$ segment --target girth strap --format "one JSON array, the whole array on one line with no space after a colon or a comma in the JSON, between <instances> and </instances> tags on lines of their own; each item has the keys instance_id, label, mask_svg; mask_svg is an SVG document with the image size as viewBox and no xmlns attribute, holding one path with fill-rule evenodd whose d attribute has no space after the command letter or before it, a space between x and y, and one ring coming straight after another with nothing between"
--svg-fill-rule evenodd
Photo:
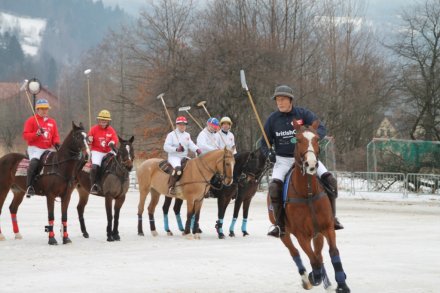
<instances>
[{"instance_id":1,"label":"girth strap","mask_svg":"<svg viewBox=\"0 0 440 293\"><path fill-rule=\"evenodd\" d=\"M307 204L315 201L326 195L327 194L323 191L318 194L311 197L303 198L287 198L285 203L302 203Z\"/></svg>"}]
</instances>

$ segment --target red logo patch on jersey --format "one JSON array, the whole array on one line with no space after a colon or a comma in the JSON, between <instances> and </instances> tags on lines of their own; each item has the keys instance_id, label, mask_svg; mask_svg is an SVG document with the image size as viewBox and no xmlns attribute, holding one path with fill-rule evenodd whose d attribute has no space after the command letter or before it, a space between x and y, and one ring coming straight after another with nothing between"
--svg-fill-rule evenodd
<instances>
[{"instance_id":1,"label":"red logo patch on jersey","mask_svg":"<svg viewBox=\"0 0 440 293\"><path fill-rule=\"evenodd\" d=\"M300 125L304 125L304 123L302 119L298 119L300 120L296 120L297 124ZM294 126L294 122L292 120L291 125Z\"/></svg>"}]
</instances>

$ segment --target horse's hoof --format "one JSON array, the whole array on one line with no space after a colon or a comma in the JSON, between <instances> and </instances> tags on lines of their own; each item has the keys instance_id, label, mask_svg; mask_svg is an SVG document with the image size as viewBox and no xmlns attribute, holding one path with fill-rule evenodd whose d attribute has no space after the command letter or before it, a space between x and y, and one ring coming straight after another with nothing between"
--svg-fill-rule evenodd
<instances>
[{"instance_id":1,"label":"horse's hoof","mask_svg":"<svg viewBox=\"0 0 440 293\"><path fill-rule=\"evenodd\" d=\"M114 240L112 236L108 236L107 239L108 242L113 242Z\"/></svg>"},{"instance_id":2,"label":"horse's hoof","mask_svg":"<svg viewBox=\"0 0 440 293\"><path fill-rule=\"evenodd\" d=\"M222 233L218 233L218 238L221 239L225 239L225 235Z\"/></svg>"},{"instance_id":3,"label":"horse's hoof","mask_svg":"<svg viewBox=\"0 0 440 293\"><path fill-rule=\"evenodd\" d=\"M72 242L69 237L63 237L63 244L71 244Z\"/></svg>"},{"instance_id":4,"label":"horse's hoof","mask_svg":"<svg viewBox=\"0 0 440 293\"><path fill-rule=\"evenodd\" d=\"M18 240L24 239L23 238L21 234L22 233L17 232L19 233L15 233L15 239Z\"/></svg>"},{"instance_id":5,"label":"horse's hoof","mask_svg":"<svg viewBox=\"0 0 440 293\"><path fill-rule=\"evenodd\" d=\"M249 236L249 233L246 231L242 231L243 235L243 237Z\"/></svg>"},{"instance_id":6,"label":"horse's hoof","mask_svg":"<svg viewBox=\"0 0 440 293\"><path fill-rule=\"evenodd\" d=\"M143 232L138 232L138 236L145 236Z\"/></svg>"},{"instance_id":7,"label":"horse's hoof","mask_svg":"<svg viewBox=\"0 0 440 293\"><path fill-rule=\"evenodd\" d=\"M229 237L235 237L235 235L234 231L229 231Z\"/></svg>"},{"instance_id":8,"label":"horse's hoof","mask_svg":"<svg viewBox=\"0 0 440 293\"><path fill-rule=\"evenodd\" d=\"M201 235L199 233L195 233L197 234L194 234L194 239L199 240L201 239Z\"/></svg>"},{"instance_id":9,"label":"horse's hoof","mask_svg":"<svg viewBox=\"0 0 440 293\"><path fill-rule=\"evenodd\" d=\"M48 244L51 245L57 245L58 244L57 240L53 237L49 237L49 239Z\"/></svg>"},{"instance_id":10,"label":"horse's hoof","mask_svg":"<svg viewBox=\"0 0 440 293\"><path fill-rule=\"evenodd\" d=\"M194 239L194 235L190 233L188 234L184 234L184 237L189 240L193 240Z\"/></svg>"},{"instance_id":11,"label":"horse's hoof","mask_svg":"<svg viewBox=\"0 0 440 293\"><path fill-rule=\"evenodd\" d=\"M154 231L151 231L152 236L155 237L159 235L157 231L156 230L152 230Z\"/></svg>"},{"instance_id":12,"label":"horse's hoof","mask_svg":"<svg viewBox=\"0 0 440 293\"><path fill-rule=\"evenodd\" d=\"M343 284L338 284L338 286L335 292L340 293L350 293L351 291L347 285L345 284L347 283L341 283Z\"/></svg>"},{"instance_id":13,"label":"horse's hoof","mask_svg":"<svg viewBox=\"0 0 440 293\"><path fill-rule=\"evenodd\" d=\"M197 232L198 234L202 234L204 232L199 228L198 227Z\"/></svg>"},{"instance_id":14,"label":"horse's hoof","mask_svg":"<svg viewBox=\"0 0 440 293\"><path fill-rule=\"evenodd\" d=\"M302 287L307 290L311 290L313 287L308 278L306 272L305 272L301 275L302 283Z\"/></svg>"},{"instance_id":15,"label":"horse's hoof","mask_svg":"<svg viewBox=\"0 0 440 293\"><path fill-rule=\"evenodd\" d=\"M310 282L313 286L319 286L321 284L322 280L322 275L320 274L314 275L313 272L310 272L308 278Z\"/></svg>"},{"instance_id":16,"label":"horse's hoof","mask_svg":"<svg viewBox=\"0 0 440 293\"><path fill-rule=\"evenodd\" d=\"M84 232L83 235L84 238L89 238L89 234L86 232Z\"/></svg>"},{"instance_id":17,"label":"horse's hoof","mask_svg":"<svg viewBox=\"0 0 440 293\"><path fill-rule=\"evenodd\" d=\"M173 233L171 231L167 231L167 236L173 236Z\"/></svg>"},{"instance_id":18,"label":"horse's hoof","mask_svg":"<svg viewBox=\"0 0 440 293\"><path fill-rule=\"evenodd\" d=\"M0 241L4 241L6 239L2 233L0 233Z\"/></svg>"},{"instance_id":19,"label":"horse's hoof","mask_svg":"<svg viewBox=\"0 0 440 293\"><path fill-rule=\"evenodd\" d=\"M120 241L120 237L119 234L113 234L112 236L115 242L116 241Z\"/></svg>"}]
</instances>

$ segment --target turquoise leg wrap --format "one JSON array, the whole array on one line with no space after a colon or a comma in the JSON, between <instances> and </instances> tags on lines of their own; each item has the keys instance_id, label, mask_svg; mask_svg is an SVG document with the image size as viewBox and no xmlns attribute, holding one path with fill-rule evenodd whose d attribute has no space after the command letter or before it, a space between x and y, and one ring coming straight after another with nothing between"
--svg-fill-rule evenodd
<instances>
[{"instance_id":1,"label":"turquoise leg wrap","mask_svg":"<svg viewBox=\"0 0 440 293\"><path fill-rule=\"evenodd\" d=\"M221 233L223 233L223 229L222 226L218 228L218 232ZM218 222L218 223L222 225L223 223L223 219L219 219Z\"/></svg>"},{"instance_id":2,"label":"turquoise leg wrap","mask_svg":"<svg viewBox=\"0 0 440 293\"><path fill-rule=\"evenodd\" d=\"M191 222L190 227L192 231L194 224L195 220L195 216L194 214L191 218Z\"/></svg>"},{"instance_id":3,"label":"turquoise leg wrap","mask_svg":"<svg viewBox=\"0 0 440 293\"><path fill-rule=\"evenodd\" d=\"M247 231L247 219L243 219L242 221L242 225L241 228L242 232Z\"/></svg>"},{"instance_id":4,"label":"turquoise leg wrap","mask_svg":"<svg viewBox=\"0 0 440 293\"><path fill-rule=\"evenodd\" d=\"M164 227L165 231L169 231L169 227L168 214L164 214Z\"/></svg>"},{"instance_id":5,"label":"turquoise leg wrap","mask_svg":"<svg viewBox=\"0 0 440 293\"><path fill-rule=\"evenodd\" d=\"M182 231L184 231L184 228L182 222L181 216L180 214L176 214L176 218L179 230Z\"/></svg>"},{"instance_id":6,"label":"turquoise leg wrap","mask_svg":"<svg viewBox=\"0 0 440 293\"><path fill-rule=\"evenodd\" d=\"M230 229L228 230L233 232L235 228L235 224L237 220L237 218L233 218L229 228Z\"/></svg>"}]
</instances>

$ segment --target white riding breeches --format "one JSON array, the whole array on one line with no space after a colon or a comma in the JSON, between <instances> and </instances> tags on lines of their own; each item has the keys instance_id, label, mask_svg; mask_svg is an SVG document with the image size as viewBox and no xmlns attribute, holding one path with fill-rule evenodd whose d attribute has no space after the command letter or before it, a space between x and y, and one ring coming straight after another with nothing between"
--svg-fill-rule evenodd
<instances>
[{"instance_id":1,"label":"white riding breeches","mask_svg":"<svg viewBox=\"0 0 440 293\"><path fill-rule=\"evenodd\" d=\"M172 156L168 156L168 162L173 166L171 167L176 168L178 165L180 168L181 164L182 157Z\"/></svg>"},{"instance_id":2,"label":"white riding breeches","mask_svg":"<svg viewBox=\"0 0 440 293\"><path fill-rule=\"evenodd\" d=\"M102 161L105 155L107 155L107 153L100 152L98 151L92 150L91 153L91 161L93 165L96 165L101 166Z\"/></svg>"},{"instance_id":3,"label":"white riding breeches","mask_svg":"<svg viewBox=\"0 0 440 293\"><path fill-rule=\"evenodd\" d=\"M277 179L282 181L283 182L288 172L295 162L295 158L276 156L276 162L273 168L272 175L272 179ZM325 173L329 171L327 169L320 160L318 163L317 174L319 178Z\"/></svg>"},{"instance_id":4,"label":"white riding breeches","mask_svg":"<svg viewBox=\"0 0 440 293\"><path fill-rule=\"evenodd\" d=\"M34 146L28 146L27 151L29 156L29 160L36 159L40 160L43 153L49 149L42 149L38 147Z\"/></svg>"}]
</instances>

